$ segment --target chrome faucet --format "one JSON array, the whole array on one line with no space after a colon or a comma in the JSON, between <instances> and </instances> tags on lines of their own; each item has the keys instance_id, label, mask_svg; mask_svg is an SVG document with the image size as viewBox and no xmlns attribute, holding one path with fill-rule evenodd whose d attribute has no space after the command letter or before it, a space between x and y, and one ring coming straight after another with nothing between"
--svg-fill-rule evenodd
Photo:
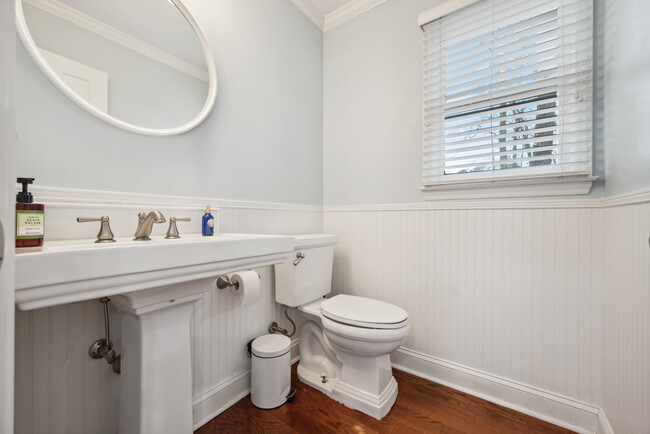
<instances>
[{"instance_id":1,"label":"chrome faucet","mask_svg":"<svg viewBox=\"0 0 650 434\"><path fill-rule=\"evenodd\" d=\"M166 221L164 217L161 212L157 211L152 211L146 215L142 211L138 215L139 221L137 229L134 236L134 241L143 241L150 240L150 236L152 229L153 223L163 223Z\"/></svg>"}]
</instances>

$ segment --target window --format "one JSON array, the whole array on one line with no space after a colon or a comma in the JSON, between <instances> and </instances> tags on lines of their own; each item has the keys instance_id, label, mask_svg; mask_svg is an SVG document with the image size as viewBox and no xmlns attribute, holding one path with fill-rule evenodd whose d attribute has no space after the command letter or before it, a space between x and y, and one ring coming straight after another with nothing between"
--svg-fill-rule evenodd
<instances>
[{"instance_id":1,"label":"window","mask_svg":"<svg viewBox=\"0 0 650 434\"><path fill-rule=\"evenodd\" d=\"M497 196L568 194L587 194L592 182L592 64L592 0L465 0L458 3L471 5L423 24L424 111L423 192L430 197L471 197L490 195Z\"/></svg>"}]
</instances>

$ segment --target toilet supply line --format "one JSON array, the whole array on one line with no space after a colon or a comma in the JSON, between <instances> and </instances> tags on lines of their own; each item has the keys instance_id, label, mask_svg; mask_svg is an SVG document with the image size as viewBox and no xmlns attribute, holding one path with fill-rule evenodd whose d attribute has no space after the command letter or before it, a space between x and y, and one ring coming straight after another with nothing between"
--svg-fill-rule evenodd
<instances>
[{"instance_id":1,"label":"toilet supply line","mask_svg":"<svg viewBox=\"0 0 650 434\"><path fill-rule=\"evenodd\" d=\"M292 325L292 330L290 335L286 329L279 327L278 322L274 321L270 323L268 329L269 333L273 334L278 332L290 338L295 334L296 330L296 325L294 321L289 317L287 309L289 308L285 304L283 311L285 316Z\"/></svg>"},{"instance_id":2,"label":"toilet supply line","mask_svg":"<svg viewBox=\"0 0 650 434\"><path fill-rule=\"evenodd\" d=\"M99 339L92 343L88 351L89 356L94 359L99 359L104 358L108 364L112 365L113 371L119 374L121 369L121 359L120 355L117 355L110 339L110 326L108 310L108 303L111 300L107 297L102 297L99 301L103 304L105 332L106 339Z\"/></svg>"}]
</instances>

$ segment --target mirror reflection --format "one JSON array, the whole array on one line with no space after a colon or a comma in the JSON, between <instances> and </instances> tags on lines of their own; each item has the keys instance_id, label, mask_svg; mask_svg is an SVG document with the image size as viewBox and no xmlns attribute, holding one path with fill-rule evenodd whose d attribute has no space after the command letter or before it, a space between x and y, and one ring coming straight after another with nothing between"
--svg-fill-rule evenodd
<instances>
[{"instance_id":1,"label":"mirror reflection","mask_svg":"<svg viewBox=\"0 0 650 434\"><path fill-rule=\"evenodd\" d=\"M166 129L178 127L192 121L203 109L209 94L209 78L207 61L200 41L185 16L171 0L22 0L22 9L28 30L36 46L52 72L76 95L100 111L123 122L150 129Z\"/></svg>"}]
</instances>

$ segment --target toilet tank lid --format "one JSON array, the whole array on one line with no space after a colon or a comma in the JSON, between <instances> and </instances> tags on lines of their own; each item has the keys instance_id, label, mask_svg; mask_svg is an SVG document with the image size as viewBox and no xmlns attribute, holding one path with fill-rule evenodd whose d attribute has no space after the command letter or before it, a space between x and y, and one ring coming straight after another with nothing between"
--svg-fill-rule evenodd
<instances>
[{"instance_id":1,"label":"toilet tank lid","mask_svg":"<svg viewBox=\"0 0 650 434\"><path fill-rule=\"evenodd\" d=\"M325 316L331 319L349 324L363 327L380 328L400 328L408 318L408 314L404 309L389 303L383 301L362 297L347 295L337 295L321 303L321 313Z\"/></svg>"},{"instance_id":2,"label":"toilet tank lid","mask_svg":"<svg viewBox=\"0 0 650 434\"><path fill-rule=\"evenodd\" d=\"M300 235L295 235L294 251L302 248L315 247L329 245L335 245L338 241L338 235L330 234L304 234Z\"/></svg>"},{"instance_id":3,"label":"toilet tank lid","mask_svg":"<svg viewBox=\"0 0 650 434\"><path fill-rule=\"evenodd\" d=\"M267 334L257 338L252 342L251 351L255 356L263 358L270 358L280 356L286 354L290 349L291 341L289 337L278 334Z\"/></svg>"}]
</instances>

